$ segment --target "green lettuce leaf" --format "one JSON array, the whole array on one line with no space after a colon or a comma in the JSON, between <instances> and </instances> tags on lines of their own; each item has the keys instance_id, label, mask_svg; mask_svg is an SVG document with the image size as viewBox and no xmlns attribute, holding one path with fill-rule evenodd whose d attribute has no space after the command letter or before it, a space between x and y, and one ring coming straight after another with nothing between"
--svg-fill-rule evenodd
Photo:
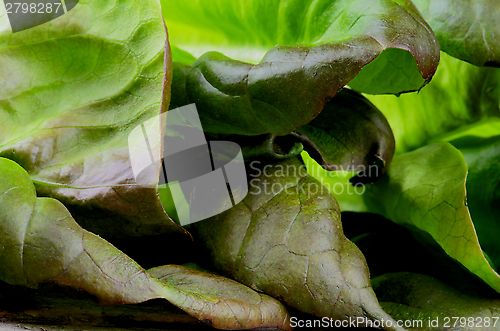
<instances>
[{"instance_id":1,"label":"green lettuce leaf","mask_svg":"<svg viewBox=\"0 0 500 331\"><path fill-rule=\"evenodd\" d=\"M191 65L196 59L195 57L188 52L185 51L181 49L174 45L171 45L171 47L172 57L175 58L175 61L178 62L188 65Z\"/></svg>"},{"instance_id":2,"label":"green lettuce leaf","mask_svg":"<svg viewBox=\"0 0 500 331\"><path fill-rule=\"evenodd\" d=\"M315 161L307 152L303 152L301 155L307 168L308 173L316 179L321 182L322 185L327 188L330 193L334 195L340 207L341 211L364 212L369 211L363 199L363 195L366 189L362 181L354 184L351 183L352 178L362 174L359 172L354 172L345 170L331 171L326 170ZM365 171L366 178L377 177L379 174L379 168L369 166L366 173ZM371 175L372 168L374 173Z\"/></svg>"},{"instance_id":3,"label":"green lettuce leaf","mask_svg":"<svg viewBox=\"0 0 500 331\"><path fill-rule=\"evenodd\" d=\"M413 93L401 95L400 97L388 96L368 96L369 100L385 115L394 133L396 141L396 153L401 153L415 149L424 145L430 141L442 140L441 136L446 135L455 130L461 129L465 126L476 124L481 121L488 122L500 118L500 68L479 68L442 53L440 65L431 83L417 94Z\"/></svg>"},{"instance_id":4,"label":"green lettuce leaf","mask_svg":"<svg viewBox=\"0 0 500 331\"><path fill-rule=\"evenodd\" d=\"M406 94L398 98L390 96L369 96L370 100L385 114L395 133L397 149L396 153L403 157L411 159L405 152L433 142L450 141L462 152L463 156L458 152L451 153L458 164L464 156L468 168L462 168L461 182L467 177L467 215L463 211L462 228L468 231L467 237L477 242L474 249L467 253L465 247L463 252L453 252L452 246L461 246L457 244L445 244L445 237L434 233L432 242L437 242L450 256L463 264L478 276L481 272L476 271L483 265L485 273L480 277L485 280L489 277L496 278L494 270L498 270L499 262L498 258L499 248L497 239L500 231L497 225L498 214L496 190L499 182L497 176L496 161L500 152L496 146L496 140L500 132L500 70L496 68L479 68L443 54L441 64L432 82L418 94ZM413 166L411 172L396 167L391 173L394 177L398 171L404 171L396 178L385 179L383 188L377 184L363 188L350 185L352 174L332 173L325 172L311 159L305 158L309 171L334 193L343 211L376 211L397 223L402 224L414 215L427 215L427 220L431 216L425 203L437 203L429 197L425 198L416 196L404 198L416 209L410 213L409 204L393 205L383 210L373 201L388 201L396 199L395 194L410 194L397 186L405 184L422 176L429 176L442 166L446 154L443 153L442 160L438 157L424 156L430 161ZM457 226L451 220L452 211L445 218L451 221L439 222L439 231L444 233L457 231ZM437 223L421 220L424 232L429 233L436 231ZM425 178L425 183L436 185L449 176L443 178L433 177ZM450 190L446 199L453 200L456 194ZM418 236L422 242L429 243L425 236ZM498 290L498 285L492 285L495 281L487 282ZM465 199L465 189L461 194ZM410 228L414 229L414 220ZM466 255L475 256L469 259Z\"/></svg>"},{"instance_id":5,"label":"green lettuce leaf","mask_svg":"<svg viewBox=\"0 0 500 331\"><path fill-rule=\"evenodd\" d=\"M438 280L426 275L411 273L394 273L377 277L371 281L383 308L391 314L395 319L404 321L403 325L409 330L493 330L498 330L500 326L499 320L500 316L500 300L463 293Z\"/></svg>"},{"instance_id":6,"label":"green lettuce leaf","mask_svg":"<svg viewBox=\"0 0 500 331\"><path fill-rule=\"evenodd\" d=\"M418 8L422 15L435 32L442 50L457 58L479 66L500 66L500 8L497 1L493 0L456 1L450 0L413 0L413 2Z\"/></svg>"},{"instance_id":7,"label":"green lettuce leaf","mask_svg":"<svg viewBox=\"0 0 500 331\"><path fill-rule=\"evenodd\" d=\"M484 296L499 296L491 287L447 255L443 249L428 240L422 240L422 236L402 225L398 225L382 216L371 213L342 212L342 218L343 228L346 235L361 251L365 257L370 270L371 279L388 273L405 272L410 272L429 275L464 293L473 293Z\"/></svg>"},{"instance_id":8,"label":"green lettuce leaf","mask_svg":"<svg viewBox=\"0 0 500 331\"><path fill-rule=\"evenodd\" d=\"M36 184L38 194L56 198L65 204L86 228L109 236L134 235L172 231L181 231L164 212L158 198L156 189L141 187L135 184L128 152L127 137L134 127L155 116L168 106L171 75L169 50L159 2L155 0L142 1L140 6L135 1L125 0L110 2L81 0L77 6L66 14L48 23L13 34L7 24L0 25L0 136L0 156L12 159L26 169Z\"/></svg>"},{"instance_id":9,"label":"green lettuce leaf","mask_svg":"<svg viewBox=\"0 0 500 331\"><path fill-rule=\"evenodd\" d=\"M500 129L497 136L489 138L480 138L468 135L456 139L450 142L461 151L465 158L469 170L467 178L467 202L481 246L491 259L497 270L500 270L500 246L498 240L500 236L500 224L498 221L500 213L500 165L498 161L500 154Z\"/></svg>"},{"instance_id":10,"label":"green lettuce leaf","mask_svg":"<svg viewBox=\"0 0 500 331\"><path fill-rule=\"evenodd\" d=\"M292 158L272 166L268 165L261 169L252 166L257 172L252 175L250 194L240 203L233 208L208 220L194 224L208 250L216 267L223 273L255 289L281 299L288 304L300 310L317 316L338 319L365 317L371 320L393 320L379 306L370 286L368 269L363 256L355 245L343 235L338 206L332 195L322 188L321 184L306 174L306 170L298 158ZM395 326L386 330L402 330Z\"/></svg>"},{"instance_id":11,"label":"green lettuce leaf","mask_svg":"<svg viewBox=\"0 0 500 331\"><path fill-rule=\"evenodd\" d=\"M396 154L401 154L423 146L429 143L443 141L450 141L467 135L486 138L500 134L500 69L494 68L479 68L442 53L440 65L431 83L417 94L404 94L398 97L390 96L379 96L371 95L367 97L386 117L394 134L396 142ZM343 172L326 172L313 160L309 156L303 155L304 159L311 174L329 188L334 193L342 211L368 211L362 197L363 189L359 187L354 195L354 189L348 182L355 174Z\"/></svg>"},{"instance_id":12,"label":"green lettuce leaf","mask_svg":"<svg viewBox=\"0 0 500 331\"><path fill-rule=\"evenodd\" d=\"M340 0L335 1L325 0L310 2L295 0L280 1L276 0L264 1L252 0L237 2L226 0L216 0L209 3L186 2L179 0L163 1L163 13L170 32L173 44L197 57L209 51L217 51L235 59L255 64L260 62L267 51L278 45L285 46L300 46L303 50L311 53L304 62L305 67L322 67L333 59L331 53L344 48L349 49L348 53L334 55L338 60L347 63L353 60L357 65L338 67L347 72L353 77L364 67L359 76L351 84L353 88L361 92L374 93L397 93L420 89L425 82L431 79L439 60L439 46L432 31L411 1L390 1L378 2L358 0L354 1ZM186 63L185 57L181 56L178 60ZM317 45L329 45L323 49ZM290 62L296 57L285 59ZM382 53L381 57L373 60Z\"/></svg>"},{"instance_id":13,"label":"green lettuce leaf","mask_svg":"<svg viewBox=\"0 0 500 331\"><path fill-rule=\"evenodd\" d=\"M102 304L110 305L129 303L137 303L156 298L164 298L198 319L210 322L213 327L227 329L241 329L261 327L277 327L289 330L288 313L279 302L267 296L257 293L246 287L231 280L186 268L175 266L168 266L154 269L148 273L134 261L103 239L81 228L61 202L51 198L37 198L34 185L27 172L16 163L5 158L0 158L0 266L0 279L11 284L32 287L44 282L55 281L61 284L84 290L96 296Z\"/></svg>"},{"instance_id":14,"label":"green lettuce leaf","mask_svg":"<svg viewBox=\"0 0 500 331\"><path fill-rule=\"evenodd\" d=\"M467 166L464 158L460 152L449 143L436 143L395 157L385 176L375 183L368 186L363 197L368 206L368 210L380 214L398 224L405 225L419 235L421 240L429 240L438 244L445 252L487 283L496 291L500 291L500 276L489 263L482 250L466 202L465 182L467 174Z\"/></svg>"}]
</instances>

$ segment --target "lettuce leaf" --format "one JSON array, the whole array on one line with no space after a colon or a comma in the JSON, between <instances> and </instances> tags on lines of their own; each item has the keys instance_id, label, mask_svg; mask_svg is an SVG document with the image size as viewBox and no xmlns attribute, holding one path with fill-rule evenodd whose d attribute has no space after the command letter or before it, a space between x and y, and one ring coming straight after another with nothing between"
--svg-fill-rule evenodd
<instances>
[{"instance_id":1,"label":"lettuce leaf","mask_svg":"<svg viewBox=\"0 0 500 331\"><path fill-rule=\"evenodd\" d=\"M498 214L496 189L498 184L496 161L500 152L497 146L497 138L500 134L500 68L480 68L443 54L441 64L432 82L418 94L406 94L398 98L391 96L367 96L386 116L396 136L396 150L395 165L386 178L379 183L356 189L349 182L353 174L330 174L323 171L311 159L307 161L311 173L333 190L343 211L367 211L379 213L397 223L407 225L423 244L439 244L448 255L462 264L498 291L499 246L497 239L500 232L497 225ZM453 243L451 238L456 231L465 231L462 238L467 238L467 244ZM460 151L438 145L427 145L439 141L451 141ZM443 189L454 182L460 185L461 189ZM452 201L456 211L445 211L445 206ZM467 205L461 206L458 201L464 201L467 196ZM440 146L439 153L432 150ZM354 194L349 194L349 187ZM400 165L404 159L405 166Z\"/></svg>"},{"instance_id":2,"label":"lettuce leaf","mask_svg":"<svg viewBox=\"0 0 500 331\"><path fill-rule=\"evenodd\" d=\"M497 31L500 31L500 10L498 4L495 0L478 1L428 0L413 0L413 2L418 8L437 36L441 49L452 56L479 66L500 66L500 36Z\"/></svg>"},{"instance_id":3,"label":"lettuce leaf","mask_svg":"<svg viewBox=\"0 0 500 331\"><path fill-rule=\"evenodd\" d=\"M368 186L364 198L369 210L380 214L398 224L404 225L421 235L421 240L428 240L439 244L449 256L456 260L491 286L495 290L500 292L500 276L488 261L482 250L466 202L465 182L467 174L467 166L464 158L460 151L448 143L436 143L421 148L415 151L403 154L395 157L387 173L377 182Z\"/></svg>"},{"instance_id":4,"label":"lettuce leaf","mask_svg":"<svg viewBox=\"0 0 500 331\"><path fill-rule=\"evenodd\" d=\"M142 1L140 6L135 1L123 0L118 2L82 1L68 13L48 23L13 34L7 24L0 25L0 146L0 156L12 159L26 169L36 184L38 194L55 198L64 203L87 229L109 236L138 235L170 231L182 232L164 212L154 188L139 187L135 183L129 158L127 136L134 127L166 110L169 104L171 75L170 53L162 20L160 4L155 0Z\"/></svg>"},{"instance_id":5,"label":"lettuce leaf","mask_svg":"<svg viewBox=\"0 0 500 331\"><path fill-rule=\"evenodd\" d=\"M314 53L320 50L319 45L331 45L333 51L343 45L349 48L351 54L346 56L360 63L360 67L355 69L343 68L357 73L364 66L359 76L351 82L351 87L360 92L375 93L397 93L420 89L425 82L431 79L439 60L439 47L432 31L411 1L392 1L378 2L358 0L354 1L341 0L333 1L325 0L306 2L300 0L272 1L251 0L239 2L227 0L216 0L209 3L187 2L179 0L163 1L163 13L168 26L173 44L197 57L209 51L217 51L235 59L255 64L260 62L267 51L278 45L285 46L316 47ZM357 50L368 49L373 56L360 61L364 53ZM324 61L323 57L315 60L313 55L308 60L321 66ZM186 63L185 57L181 56L178 60ZM380 57L368 65L373 60L382 53ZM322 52L331 52L328 48Z\"/></svg>"},{"instance_id":6,"label":"lettuce leaf","mask_svg":"<svg viewBox=\"0 0 500 331\"><path fill-rule=\"evenodd\" d=\"M179 266L166 266L153 269L147 272L134 261L102 238L81 228L61 202L51 198L37 198L34 185L26 171L16 163L5 158L0 158L0 266L0 280L16 285L35 287L41 283L54 281L60 284L84 290L96 296L101 304L110 305L137 303L157 298L164 298L200 320L209 321L213 327L225 329L243 329L261 327L275 327L290 330L289 316L283 305L276 300L231 280Z\"/></svg>"},{"instance_id":7,"label":"lettuce leaf","mask_svg":"<svg viewBox=\"0 0 500 331\"><path fill-rule=\"evenodd\" d=\"M396 319L405 321L405 326L409 330L447 330L451 327L456 330L478 330L482 329L493 330L498 330L498 322L500 306L500 300L481 296L477 294L463 293L451 287L447 284L428 276L419 274L402 272L383 275L372 280L373 286L381 301L381 305Z\"/></svg>"},{"instance_id":8,"label":"lettuce leaf","mask_svg":"<svg viewBox=\"0 0 500 331\"><path fill-rule=\"evenodd\" d=\"M385 117L377 108L361 95L351 90L343 89L338 95L325 105L325 109L310 123L296 130L292 135L298 138L304 143L306 151L325 169L331 171L361 171L373 181L384 173L391 161L395 150L395 143L392 131Z\"/></svg>"},{"instance_id":9,"label":"lettuce leaf","mask_svg":"<svg viewBox=\"0 0 500 331\"><path fill-rule=\"evenodd\" d=\"M250 193L244 200L231 209L208 220L194 224L216 267L223 273L255 289L281 299L289 305L306 313L338 320L365 318L371 321L392 321L392 327L386 322L386 330L401 330L391 318L381 310L370 286L368 269L364 257L356 246L343 235L338 206L332 195L318 182L309 176L299 158L292 158L276 164L253 169Z\"/></svg>"},{"instance_id":10,"label":"lettuce leaf","mask_svg":"<svg viewBox=\"0 0 500 331\"><path fill-rule=\"evenodd\" d=\"M396 153L401 153L415 149L433 141L442 140L453 131L482 122L490 122L500 118L500 68L480 68L454 58L442 52L440 65L432 82L418 93L404 94L397 98L392 96L368 96L369 100L385 115L394 133L396 141Z\"/></svg>"},{"instance_id":11,"label":"lettuce leaf","mask_svg":"<svg viewBox=\"0 0 500 331\"><path fill-rule=\"evenodd\" d=\"M500 153L500 131L499 129L497 135L490 138L484 138L465 135L450 142L461 151L467 163L469 171L467 177L467 204L473 218L474 226L483 250L487 253L497 271L500 270L500 246L497 241L500 235L500 224L498 221L498 215L500 215L500 165L498 161Z\"/></svg>"}]
</instances>

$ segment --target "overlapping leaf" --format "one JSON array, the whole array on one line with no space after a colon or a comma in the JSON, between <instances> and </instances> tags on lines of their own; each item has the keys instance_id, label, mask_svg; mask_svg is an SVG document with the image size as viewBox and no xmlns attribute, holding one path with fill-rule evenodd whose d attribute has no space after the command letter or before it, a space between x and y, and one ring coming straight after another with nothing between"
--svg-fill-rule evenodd
<instances>
[{"instance_id":1,"label":"overlapping leaf","mask_svg":"<svg viewBox=\"0 0 500 331\"><path fill-rule=\"evenodd\" d=\"M164 298L190 314L204 321L209 321L213 327L227 329L240 329L262 327L274 327L289 329L288 315L284 307L277 301L263 294L259 294L244 286L228 279L177 266L169 266L153 269L148 273L134 261L103 239L81 228L74 220L63 204L53 198L37 198L34 186L28 174L17 163L0 157L0 266L0 279L11 284L34 287L43 282L53 281L84 290L98 297L101 303L109 304L137 303L156 298Z\"/></svg>"},{"instance_id":2,"label":"overlapping leaf","mask_svg":"<svg viewBox=\"0 0 500 331\"><path fill-rule=\"evenodd\" d=\"M11 32L8 24L0 24L0 110L0 155L14 160L24 167L35 182L39 194L54 197L65 203L86 227L107 235L117 236L123 234L132 235L173 231L178 229L164 213L155 190L134 185L126 138L134 127L159 114L169 103L169 86L171 78L169 49L165 46L166 36L159 3L154 0L142 1L140 7L135 1L121 0L116 2L82 1L71 11L55 20L37 27L16 33Z\"/></svg>"},{"instance_id":3,"label":"overlapping leaf","mask_svg":"<svg viewBox=\"0 0 500 331\"><path fill-rule=\"evenodd\" d=\"M296 156L305 148L324 169L344 171L365 171L367 179L373 181L385 171L392 159L395 149L392 131L383 114L377 109L365 98L357 92L347 89L343 89L333 98L325 104L325 109L310 123L284 136L269 134L257 136L225 135L223 140L230 140L239 144L242 148L243 155L248 162L255 160L267 162L272 162ZM216 135L211 135L215 140L220 136ZM223 119L229 121L228 117Z\"/></svg>"},{"instance_id":4,"label":"overlapping leaf","mask_svg":"<svg viewBox=\"0 0 500 331\"><path fill-rule=\"evenodd\" d=\"M467 179L467 204L472 216L475 229L478 235L481 246L491 259L496 269L500 268L500 247L498 239L500 236L500 224L499 220L500 210L500 165L498 161L500 154L500 137L482 138L466 135L451 142L455 147L459 148L465 158L469 169Z\"/></svg>"},{"instance_id":5,"label":"overlapping leaf","mask_svg":"<svg viewBox=\"0 0 500 331\"><path fill-rule=\"evenodd\" d=\"M368 46L357 46L349 42L341 44L331 44L319 45L312 49L305 47L276 47L267 54L260 64L253 65L233 60L220 53L212 52L205 54L189 67L176 63L174 69L171 109L193 103L198 107L204 130L211 133L249 135L259 135L268 133L284 135L310 122L322 111L326 100L332 97L359 73L361 67L375 58L377 54ZM371 39L366 39L366 44L378 44Z\"/></svg>"},{"instance_id":6,"label":"overlapping leaf","mask_svg":"<svg viewBox=\"0 0 500 331\"><path fill-rule=\"evenodd\" d=\"M235 281L219 276L191 269L186 267L169 265L148 270L148 273L156 277L166 285L175 287L182 295L179 299L183 300L182 305L187 312L203 320L213 320L214 315L221 320L214 326L235 329L248 329L260 327L275 327L286 330L290 329L289 318L285 308L276 300L262 293L258 293Z\"/></svg>"},{"instance_id":7,"label":"overlapping leaf","mask_svg":"<svg viewBox=\"0 0 500 331\"><path fill-rule=\"evenodd\" d=\"M276 0L266 1L252 0L241 2L219 0L208 3L176 1L163 1L163 11L174 44L198 57L209 51L219 51L232 58L257 64L267 51L277 45L300 46L315 46L328 43L333 48L320 51L331 52L343 45L350 49L351 56L358 65L342 69L357 72L371 61L383 51L390 48L404 50L411 52L393 50L374 61L373 65L367 66L353 84L360 92L379 93L399 93L405 91L419 89L424 81L432 76L439 60L439 47L431 30L418 11L410 1L390 1L378 2L358 0L354 1L337 0L333 1L325 0L310 2L295 0L280 1ZM321 58L310 56L307 62L313 61L318 66L322 66L327 57ZM366 57L362 49L368 49L374 52L374 57ZM318 48L312 48L312 52L317 54ZM184 56L178 61L184 61ZM304 63L307 70L308 63Z\"/></svg>"},{"instance_id":8,"label":"overlapping leaf","mask_svg":"<svg viewBox=\"0 0 500 331\"><path fill-rule=\"evenodd\" d=\"M368 96L369 100L386 116L396 138L397 153L413 150L426 144L431 140L435 140L457 129L483 121L490 121L500 117L500 68L479 68L442 53L440 65L432 82L417 94L404 94L397 98L392 96Z\"/></svg>"},{"instance_id":9,"label":"overlapping leaf","mask_svg":"<svg viewBox=\"0 0 500 331\"><path fill-rule=\"evenodd\" d=\"M465 180L467 175L467 166L461 152L448 143L436 143L399 156L395 157L386 175L377 182L367 187L367 191L364 197L370 211L376 212L399 224L414 228L428 235L443 248L445 252L487 283L495 290L500 291L500 277L495 270L488 262L481 248L466 202Z\"/></svg>"},{"instance_id":10,"label":"overlapping leaf","mask_svg":"<svg viewBox=\"0 0 500 331\"><path fill-rule=\"evenodd\" d=\"M475 0L471 1L463 0L456 1L450 0L412 0L436 34L442 50L455 57L479 66L500 66L500 8L497 1L493 0Z\"/></svg>"},{"instance_id":11,"label":"overlapping leaf","mask_svg":"<svg viewBox=\"0 0 500 331\"><path fill-rule=\"evenodd\" d=\"M298 129L292 134L305 143L307 152L325 169L331 171L342 170L347 171L368 172L370 165L381 169L371 169L375 178L382 174L391 162L395 149L395 143L392 131L384 115L365 98L361 95L353 91L344 89L338 95L325 105L325 109L310 123Z\"/></svg>"},{"instance_id":12,"label":"overlapping leaf","mask_svg":"<svg viewBox=\"0 0 500 331\"><path fill-rule=\"evenodd\" d=\"M210 252L216 267L224 273L253 288L279 298L295 308L315 315L340 319L363 317L373 320L393 320L381 310L370 286L368 270L363 256L354 244L345 238L342 231L338 206L335 200L318 182L307 175L302 163L296 157L271 166L267 166L250 181L251 187L249 194L243 201L233 208L206 221L196 223L199 234ZM399 329L395 327L387 329Z\"/></svg>"},{"instance_id":13,"label":"overlapping leaf","mask_svg":"<svg viewBox=\"0 0 500 331\"><path fill-rule=\"evenodd\" d=\"M495 163L498 158L498 151L493 142L499 133L500 97L500 70L495 68L478 68L443 54L441 65L432 83L417 95L403 95L398 98L382 96L369 96L370 100L386 115L395 133L398 154L414 149L433 141L453 141L458 147L463 144L463 152L470 170L468 174L462 155L457 151L449 151L439 156L433 152L428 155L421 151L419 160L409 154L401 154L401 158L410 160L405 167L395 167L387 179L366 189L372 192L368 200L363 201L363 189L358 189L356 194L348 194L347 190L337 190L336 195L343 210L379 212L396 223L414 226L432 235L434 241L440 244L450 256L457 260L498 290L496 269L498 257L497 224L498 212L494 206L497 199L494 193L499 181L496 177ZM351 176L334 175L318 170L319 166L309 160L308 165L310 172L331 188L345 188ZM455 243L446 235L465 230L466 245ZM465 199L465 180L467 176L467 197L469 209L459 206L458 201ZM453 158L456 162L455 169L462 168L454 176L451 167L445 171L438 170L449 165ZM461 189L445 190L453 180L461 185ZM404 188L408 185L415 185L413 196ZM444 210L450 200L455 209ZM383 201L384 208L380 209L374 201ZM489 265L482 249L492 258ZM417 188L418 181L422 182Z\"/></svg>"}]
</instances>

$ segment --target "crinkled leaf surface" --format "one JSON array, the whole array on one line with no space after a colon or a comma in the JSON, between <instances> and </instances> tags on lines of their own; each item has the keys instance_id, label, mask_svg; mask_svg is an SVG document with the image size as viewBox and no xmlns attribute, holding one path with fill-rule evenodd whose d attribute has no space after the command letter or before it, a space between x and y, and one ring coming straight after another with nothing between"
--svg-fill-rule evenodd
<instances>
[{"instance_id":1,"label":"crinkled leaf surface","mask_svg":"<svg viewBox=\"0 0 500 331\"><path fill-rule=\"evenodd\" d=\"M340 220L340 212L334 198L318 182L307 175L304 167L298 158L293 158L271 166L267 166L262 173L250 181L251 186L249 194L244 200L233 208L208 220L194 224L213 258L215 265L220 271L253 288L279 298L299 310L319 316L343 319L350 317L365 316L374 320L391 318L381 310L370 286L368 270L363 256L354 244L344 237Z\"/></svg>"},{"instance_id":2,"label":"crinkled leaf surface","mask_svg":"<svg viewBox=\"0 0 500 331\"><path fill-rule=\"evenodd\" d=\"M471 1L463 0L413 0L413 2L418 8L422 15L433 29L436 35L442 50L455 57L469 62L479 66L487 65L492 66L500 66L500 7L497 1L493 0L475 0Z\"/></svg>"},{"instance_id":3,"label":"crinkled leaf surface","mask_svg":"<svg viewBox=\"0 0 500 331\"><path fill-rule=\"evenodd\" d=\"M361 92L376 93L398 93L411 90L418 90L426 80L431 78L439 61L439 48L433 32L410 1L386 1L380 2L357 0L325 0L306 2L300 0L270 1L252 0L242 1L216 0L209 3L199 1L163 0L163 13L174 44L198 57L209 51L219 51L232 58L252 63L259 63L267 51L277 45L288 46L302 46L301 50L311 54L307 56L281 58L285 62L296 61L303 62L304 67L285 65L291 70L297 71L296 75L309 76L310 67L316 67L316 71L324 72L326 66L340 61L344 63L333 70L348 71L353 77L365 66L360 75L352 84ZM372 65L366 66L383 51L390 48L400 49L384 55ZM275 73L282 72L283 65L274 64ZM321 44L329 44L324 48L313 47ZM184 55L178 60L186 62ZM329 53L321 56L316 53ZM322 79L319 72L317 80ZM349 61L355 62L348 66Z\"/></svg>"},{"instance_id":4,"label":"crinkled leaf surface","mask_svg":"<svg viewBox=\"0 0 500 331\"><path fill-rule=\"evenodd\" d=\"M404 94L399 97L389 96L369 96L370 101L385 115L394 132L396 140L397 154L423 146L430 141L466 125L472 125L482 120L487 121L500 117L500 68L479 68L442 53L440 65L432 82L418 93Z\"/></svg>"},{"instance_id":5,"label":"crinkled leaf surface","mask_svg":"<svg viewBox=\"0 0 500 331\"><path fill-rule=\"evenodd\" d=\"M368 186L364 198L369 210L380 214L396 223L417 229L431 236L433 240L441 246L445 252L487 283L495 290L500 292L500 277L488 262L481 248L466 202L465 180L467 175L467 166L461 153L449 143L436 143L395 157L387 173L377 182Z\"/></svg>"},{"instance_id":6,"label":"crinkled leaf surface","mask_svg":"<svg viewBox=\"0 0 500 331\"><path fill-rule=\"evenodd\" d=\"M473 295L465 294L436 279L425 275L404 272L383 275L372 280L372 285L383 307L397 320L416 321L422 321L421 327L407 328L411 330L449 330L451 326L455 326L452 330L500 330L500 324L497 320L500 316L500 299L491 299ZM453 317L461 317L466 319L458 322ZM436 321L437 318L438 323L429 326L429 321ZM444 326L448 320L447 327Z\"/></svg>"},{"instance_id":7,"label":"crinkled leaf surface","mask_svg":"<svg viewBox=\"0 0 500 331\"><path fill-rule=\"evenodd\" d=\"M376 166L381 163L380 169L372 169L377 178L391 162L395 149L395 143L392 131L384 115L363 96L345 88L326 104L324 110L310 123L298 129L292 134L304 142L309 155L314 157L317 162L322 165L324 169L331 171L339 170L354 171L367 171L369 166Z\"/></svg>"},{"instance_id":8,"label":"crinkled leaf surface","mask_svg":"<svg viewBox=\"0 0 500 331\"><path fill-rule=\"evenodd\" d=\"M472 219L482 247L492 260L496 268L500 268L500 247L498 238L500 238L500 224L499 220L500 210L500 164L499 160L500 152L500 129L496 137L488 138L480 138L472 136L466 136L450 141L454 146L460 149L465 158L469 170L467 178L467 204L472 216Z\"/></svg>"},{"instance_id":9,"label":"crinkled leaf surface","mask_svg":"<svg viewBox=\"0 0 500 331\"><path fill-rule=\"evenodd\" d=\"M138 187L135 183L128 154L127 137L133 128L158 114L169 103L169 86L171 79L170 56L158 1L149 0L138 3L130 0L108 1L82 0L74 9L53 21L34 28L13 34L7 24L0 25L0 143L0 155L14 160L25 168L36 183L38 194L57 198L68 206L86 228L111 236L164 232L178 229L163 211L155 189Z\"/></svg>"},{"instance_id":10,"label":"crinkled leaf surface","mask_svg":"<svg viewBox=\"0 0 500 331\"><path fill-rule=\"evenodd\" d=\"M42 282L53 281L84 290L98 297L102 304L136 303L156 298L164 298L190 314L202 320L208 320L215 328L236 329L263 327L277 327L289 330L288 315L284 307L277 301L265 295L256 293L248 288L231 280L182 267L170 266L154 269L149 274L134 261L103 239L81 228L61 202L51 198L37 198L34 185L29 176L17 163L0 157L0 266L0 279L14 285L33 287Z\"/></svg>"}]
</instances>

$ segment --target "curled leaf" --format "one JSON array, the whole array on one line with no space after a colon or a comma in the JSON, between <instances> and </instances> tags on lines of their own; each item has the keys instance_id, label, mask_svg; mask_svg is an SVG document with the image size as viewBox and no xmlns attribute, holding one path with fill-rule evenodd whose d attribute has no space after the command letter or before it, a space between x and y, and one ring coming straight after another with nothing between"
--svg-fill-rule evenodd
<instances>
[{"instance_id":1,"label":"curled leaf","mask_svg":"<svg viewBox=\"0 0 500 331\"><path fill-rule=\"evenodd\" d=\"M174 76L171 109L193 103L197 104L204 130L211 133L254 135L270 133L283 136L312 121L324 109L325 101L331 98L359 73L363 66L375 59L381 46L370 37L341 43L320 45L315 47L279 46L270 50L259 64L253 65L231 59L218 52L210 52L203 55L189 67L180 63L174 63Z\"/></svg>"},{"instance_id":2,"label":"curled leaf","mask_svg":"<svg viewBox=\"0 0 500 331\"><path fill-rule=\"evenodd\" d=\"M391 162L395 149L395 143L391 128L384 116L377 108L361 95L348 89L343 89L335 97L325 104L325 109L310 123L291 133L305 143L305 150L325 169L329 171L343 170L356 172L360 171L373 172L372 176L376 178L382 174ZM380 162L382 167L377 167Z\"/></svg>"},{"instance_id":3,"label":"curled leaf","mask_svg":"<svg viewBox=\"0 0 500 331\"><path fill-rule=\"evenodd\" d=\"M480 68L442 53L439 68L431 83L424 88L418 94L414 93L403 94L399 97L368 95L369 100L385 115L394 133L396 140L397 153L410 151L429 143L440 139L455 130L462 130L464 126L497 120L500 116L500 68Z\"/></svg>"},{"instance_id":4,"label":"curled leaf","mask_svg":"<svg viewBox=\"0 0 500 331\"><path fill-rule=\"evenodd\" d=\"M425 81L431 78L439 61L439 46L432 31L411 1L321 0L316 1L288 0L284 1L274 0L265 1L251 0L236 2L229 0L215 0L201 6L197 3L178 0L164 1L163 13L174 44L198 57L209 51L217 51L235 59L255 64L262 60L266 52L277 45L310 47L310 54L304 62L304 70L300 70L300 65L293 68L289 64L297 56L296 51L281 59L287 63L275 64L274 74L282 77L283 65L296 71L291 75L307 77L310 65L319 67L317 80L323 80L324 67L327 63L343 71L355 71L349 73L353 77L364 67L354 84L359 92L376 93L399 93L420 88ZM373 59L364 55L367 49L373 51ZM281 89L288 90L288 82L284 79ZM334 94L323 95L322 101ZM301 95L289 93L290 98ZM311 100L311 107L315 106L316 100ZM349 66L349 58L354 63ZM344 53L344 47L350 49ZM181 62L185 57L178 57ZM371 63L378 55L382 55ZM322 44L326 47L317 47Z\"/></svg>"},{"instance_id":5,"label":"curled leaf","mask_svg":"<svg viewBox=\"0 0 500 331\"><path fill-rule=\"evenodd\" d=\"M378 44L372 39L367 38L363 41L320 45L313 48L303 47L279 46L269 51L259 65L254 65L234 60L216 52L210 52L203 55L189 67L178 63L174 63L174 78L172 92L171 109L193 103L197 104L204 131L211 133L249 135L259 135L269 133L283 136L312 121L322 111L326 99L331 98L351 80L355 77L363 65L371 61L376 57Z\"/></svg>"},{"instance_id":6,"label":"curled leaf","mask_svg":"<svg viewBox=\"0 0 500 331\"><path fill-rule=\"evenodd\" d=\"M264 134L266 135L254 136L245 136L235 135L227 136L223 139L235 142L241 147L243 156L246 162L250 162L256 160L272 163L278 160L282 160L297 156L303 151L303 145L293 137L289 135L285 136L278 136L271 134Z\"/></svg>"},{"instance_id":7,"label":"curled leaf","mask_svg":"<svg viewBox=\"0 0 500 331\"><path fill-rule=\"evenodd\" d=\"M354 244L344 237L340 220L340 212L334 198L318 182L307 175L304 167L297 157L272 165L266 165L250 182L251 188L248 196L240 203L233 208L208 220L194 224L208 249L217 268L222 272L255 289L281 299L288 304L302 311L323 317L342 319L361 317L373 320L392 320L379 306L376 298L370 286L368 269L363 256Z\"/></svg>"},{"instance_id":8,"label":"curled leaf","mask_svg":"<svg viewBox=\"0 0 500 331\"><path fill-rule=\"evenodd\" d=\"M358 180L363 176L365 182L374 181L385 172L392 159L395 148L395 143L391 128L384 116L376 107L360 94L349 89L343 89L333 98L326 103L322 112L311 122L284 136L269 134L257 136L249 136L235 135L223 136L225 140L230 140L237 143L242 147L243 156L247 162L254 160L273 162L297 156L304 149L325 169L329 171L337 171L360 172ZM219 135L214 135L216 139Z\"/></svg>"},{"instance_id":9,"label":"curled leaf","mask_svg":"<svg viewBox=\"0 0 500 331\"><path fill-rule=\"evenodd\" d=\"M215 328L240 329L260 327L275 327L289 329L288 315L284 307L276 300L261 294L257 294L247 287L230 280L185 268L171 266L153 270L152 274L163 277L163 282L144 270L133 260L103 239L81 228L61 202L51 198L37 198L34 186L28 174L16 162L0 157L0 266L0 279L11 284L32 287L44 282L55 281L61 284L84 290L96 296L102 304L112 305L130 303L137 303L156 298L164 298L193 316L204 321L209 321Z\"/></svg>"}]
</instances>

